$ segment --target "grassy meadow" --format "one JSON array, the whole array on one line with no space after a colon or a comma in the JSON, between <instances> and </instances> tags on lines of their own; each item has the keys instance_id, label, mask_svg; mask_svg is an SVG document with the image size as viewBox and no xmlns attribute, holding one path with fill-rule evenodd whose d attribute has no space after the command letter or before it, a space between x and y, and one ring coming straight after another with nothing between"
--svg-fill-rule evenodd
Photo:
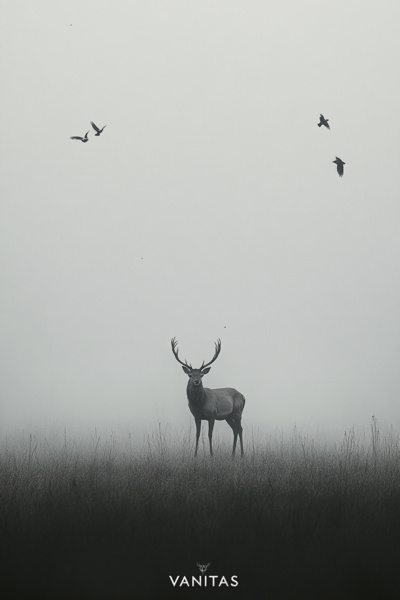
<instances>
[{"instance_id":1,"label":"grassy meadow","mask_svg":"<svg viewBox=\"0 0 400 600\"><path fill-rule=\"evenodd\" d=\"M0 537L2 582L7 598L75 599L149 599L170 596L194 598L220 597L284 599L325 600L369 599L382 600L400 596L400 444L396 434L381 435L373 419L370 432L358 438L354 431L346 432L340 444L319 443L295 431L290 438L247 440L245 457L232 460L227 446L216 444L214 458L201 451L195 460L192 441L171 436L159 429L137 446L129 436L101 438L95 431L85 443L66 438L53 445L46 438L27 434L19 441L2 439L0 466ZM197 563L210 564L206 574L227 578L237 575L238 586L173 587L168 576L200 576Z\"/></svg>"}]
</instances>

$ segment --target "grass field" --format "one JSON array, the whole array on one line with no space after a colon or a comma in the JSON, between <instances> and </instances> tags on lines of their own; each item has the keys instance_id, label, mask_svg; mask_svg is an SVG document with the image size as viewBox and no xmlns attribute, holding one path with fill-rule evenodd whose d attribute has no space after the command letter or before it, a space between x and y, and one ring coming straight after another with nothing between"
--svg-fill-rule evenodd
<instances>
[{"instance_id":1,"label":"grass field","mask_svg":"<svg viewBox=\"0 0 400 600\"><path fill-rule=\"evenodd\" d=\"M259 597L271 599L381 599L400 597L400 441L393 433L382 437L373 419L369 433L358 438L353 431L347 432L339 445L318 443L296 432L288 439L248 441L245 458L232 460L227 447L216 447L214 459L200 452L196 460L188 440L169 437L159 429L138 447L129 437L103 439L94 432L84 444L66 438L56 447L43 438L27 434L19 443L3 440L0 467L0 532L2 579L6 598L79 599L89 600L174 597ZM184 575L190 585L192 576L199 577L197 563L210 564L206 574L219 576L208 580L207 587L179 585ZM234 574L239 585L229 588L221 578L229 581ZM180 577L174 588L168 576Z\"/></svg>"}]
</instances>

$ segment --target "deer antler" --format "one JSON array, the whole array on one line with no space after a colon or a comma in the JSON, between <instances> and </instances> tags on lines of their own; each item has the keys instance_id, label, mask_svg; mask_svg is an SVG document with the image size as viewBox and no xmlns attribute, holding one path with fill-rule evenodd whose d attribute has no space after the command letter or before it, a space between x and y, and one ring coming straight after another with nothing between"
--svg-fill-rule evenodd
<instances>
[{"instance_id":1,"label":"deer antler","mask_svg":"<svg viewBox=\"0 0 400 600\"><path fill-rule=\"evenodd\" d=\"M219 338L216 343L215 341L215 352L213 357L212 360L207 363L204 364L204 360L200 368L200 370L212 364L217 358L221 350L221 341Z\"/></svg>"},{"instance_id":2,"label":"deer antler","mask_svg":"<svg viewBox=\"0 0 400 600\"><path fill-rule=\"evenodd\" d=\"M205 564L207 565L203 565L199 563L197 563L197 565L202 574L204 574L205 573L207 569L210 564L210 563Z\"/></svg>"},{"instance_id":3,"label":"deer antler","mask_svg":"<svg viewBox=\"0 0 400 600\"><path fill-rule=\"evenodd\" d=\"M173 353L177 361L184 366L188 367L188 368L192 369L192 367L191 365L187 363L186 358L184 363L179 359L177 347L178 342L177 341L175 337L171 339L171 345Z\"/></svg>"}]
</instances>

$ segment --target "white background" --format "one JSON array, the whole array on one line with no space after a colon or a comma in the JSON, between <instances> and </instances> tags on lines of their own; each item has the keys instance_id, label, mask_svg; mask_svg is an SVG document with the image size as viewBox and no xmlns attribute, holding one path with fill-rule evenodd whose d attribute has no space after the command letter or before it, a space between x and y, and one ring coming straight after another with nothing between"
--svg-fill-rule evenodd
<instances>
[{"instance_id":1,"label":"white background","mask_svg":"<svg viewBox=\"0 0 400 600\"><path fill-rule=\"evenodd\" d=\"M35 1L2 1L0 26L2 107L0 114L1 174L1 432L45 428L119 428L144 433L161 425L188 433L193 426L185 394L186 378L171 352L170 337L177 336L181 356L196 366L212 357L215 339L222 339L222 353L203 382L207 387L237 387L247 398L243 421L246 436L255 427L261 436L296 426L310 433L340 434L352 427L367 431L373 414L381 426L399 428L400 348L400 234L399 106L400 6L396 1L247 0ZM346 161L344 178L337 177L335 155ZM331 130L317 127L320 112L330 119ZM107 128L96 138L89 121ZM69 139L89 131L89 143Z\"/></svg>"}]
</instances>

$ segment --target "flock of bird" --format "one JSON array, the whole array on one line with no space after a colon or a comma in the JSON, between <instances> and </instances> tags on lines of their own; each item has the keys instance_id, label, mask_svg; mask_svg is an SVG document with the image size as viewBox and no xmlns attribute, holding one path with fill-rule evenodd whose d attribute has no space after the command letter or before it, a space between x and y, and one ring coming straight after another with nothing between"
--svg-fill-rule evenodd
<instances>
[{"instance_id":1,"label":"flock of bird","mask_svg":"<svg viewBox=\"0 0 400 600\"><path fill-rule=\"evenodd\" d=\"M100 136L100 135L106 126L106 125L101 128L97 127L95 123L91 120L91 124L96 133L95 132L95 136ZM69 139L81 140L85 144L88 140L88 135L90 130L86 132L85 136L73 136Z\"/></svg>"},{"instance_id":2,"label":"flock of bird","mask_svg":"<svg viewBox=\"0 0 400 600\"><path fill-rule=\"evenodd\" d=\"M336 159L332 162L337 164L337 171L340 177L342 177L344 172L344 166L345 162L343 160L336 156ZM330 119L326 119L321 113L320 116L320 120L318 124L318 127L324 126L330 130L330 126L328 122L329 120Z\"/></svg>"},{"instance_id":3,"label":"flock of bird","mask_svg":"<svg viewBox=\"0 0 400 600\"><path fill-rule=\"evenodd\" d=\"M344 172L344 166L345 162L338 157L333 161L337 166L337 171L340 177L342 177ZM329 119L325 118L321 113L320 115L320 120L318 124L318 127L324 126L330 130ZM100 136L106 126L105 124L101 129L91 120L91 124L96 133L95 132L95 136ZM83 136L73 136L69 139L79 140L85 143L88 141L88 135L90 130Z\"/></svg>"}]
</instances>

